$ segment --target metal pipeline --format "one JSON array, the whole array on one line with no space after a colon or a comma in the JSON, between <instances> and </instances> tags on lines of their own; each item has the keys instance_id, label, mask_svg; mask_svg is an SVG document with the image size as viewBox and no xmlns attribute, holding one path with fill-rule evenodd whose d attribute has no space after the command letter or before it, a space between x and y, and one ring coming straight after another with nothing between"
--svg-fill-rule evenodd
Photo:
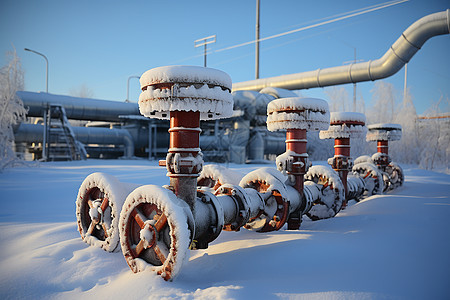
<instances>
[{"instance_id":1,"label":"metal pipeline","mask_svg":"<svg viewBox=\"0 0 450 300\"><path fill-rule=\"evenodd\" d=\"M431 14L420 19L407 28L400 37L382 57L377 60L317 70L254 80L237 83L234 83L232 87L233 91L244 90L248 90L259 91L266 87L276 87L291 90L298 90L319 87L331 86L335 85L368 81L372 81L388 77L399 71L414 55L423 45L430 38L436 36L450 33L450 8L445 11Z\"/></svg>"},{"instance_id":2,"label":"metal pipeline","mask_svg":"<svg viewBox=\"0 0 450 300\"><path fill-rule=\"evenodd\" d=\"M32 117L42 117L45 111L50 104L58 104L64 107L68 119L105 121L124 121L120 116L127 115L136 115L140 116L139 108L137 103L131 103L84 98L82 98L44 93L38 93L23 91L19 91L15 93L23 102L25 108L28 108L27 116Z\"/></svg>"},{"instance_id":3,"label":"metal pipeline","mask_svg":"<svg viewBox=\"0 0 450 300\"><path fill-rule=\"evenodd\" d=\"M115 145L120 144L124 145L124 157L132 157L134 154L134 142L132 137L128 130L113 128L113 129L97 127L71 127L77 140L82 143L87 144ZM29 142L42 143L43 141L44 126L37 124L30 124L22 123L20 125L15 133L15 142Z\"/></svg>"}]
</instances>

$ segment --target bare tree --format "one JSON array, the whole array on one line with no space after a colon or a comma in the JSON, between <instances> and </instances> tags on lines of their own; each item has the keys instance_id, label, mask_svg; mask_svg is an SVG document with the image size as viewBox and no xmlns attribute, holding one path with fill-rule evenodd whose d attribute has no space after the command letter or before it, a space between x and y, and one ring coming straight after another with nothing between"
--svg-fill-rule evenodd
<instances>
[{"instance_id":1,"label":"bare tree","mask_svg":"<svg viewBox=\"0 0 450 300\"><path fill-rule=\"evenodd\" d=\"M94 93L92 89L87 86L86 84L83 84L76 88L72 88L69 92L70 95L76 97L86 98L90 98L94 97Z\"/></svg>"},{"instance_id":2,"label":"bare tree","mask_svg":"<svg viewBox=\"0 0 450 300\"><path fill-rule=\"evenodd\" d=\"M26 118L26 111L21 100L17 97L16 92L19 90L23 90L24 84L24 74L21 68L21 62L14 49L14 52L7 52L7 58L8 64L2 67L0 71L0 171L7 167L11 167L17 164L21 161L16 155L14 149L14 139L13 126L18 124Z\"/></svg>"}]
</instances>

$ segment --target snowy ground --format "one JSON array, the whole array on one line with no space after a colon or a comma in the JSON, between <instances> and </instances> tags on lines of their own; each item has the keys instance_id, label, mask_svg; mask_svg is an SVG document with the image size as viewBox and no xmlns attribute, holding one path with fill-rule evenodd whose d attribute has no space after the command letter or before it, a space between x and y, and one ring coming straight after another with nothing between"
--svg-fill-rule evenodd
<instances>
[{"instance_id":1,"label":"snowy ground","mask_svg":"<svg viewBox=\"0 0 450 300\"><path fill-rule=\"evenodd\" d=\"M111 161L88 160L70 163L43 163L37 168L25 167L5 170L0 176L0 299L46 299L51 298L74 299L146 299L173 298L230 299L450 299L450 175L421 170L414 167L405 167L406 181L403 187L386 195L371 197L357 204L353 204L335 218L314 222L305 220L298 231L280 231L268 234L253 233L244 229L239 232L223 232L208 250L191 251L191 257L174 282L166 282L150 272L135 274L129 269L121 253L110 253L88 246L80 239L75 220L75 199L80 184L87 174L97 171L107 172L126 182L163 185L168 183L165 169L157 166L156 162L115 160ZM245 173L258 167L254 165L229 165Z\"/></svg>"}]
</instances>

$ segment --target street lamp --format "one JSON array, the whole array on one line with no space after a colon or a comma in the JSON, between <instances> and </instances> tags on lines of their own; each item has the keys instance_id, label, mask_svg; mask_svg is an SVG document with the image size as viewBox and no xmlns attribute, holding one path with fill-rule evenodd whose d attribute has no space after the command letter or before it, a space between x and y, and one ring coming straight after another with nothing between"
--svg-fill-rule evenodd
<instances>
[{"instance_id":1,"label":"street lamp","mask_svg":"<svg viewBox=\"0 0 450 300\"><path fill-rule=\"evenodd\" d=\"M132 75L134 76L130 76L128 77L127 86L127 96L125 102L129 102L129 83L131 78L135 78L140 79L140 76Z\"/></svg>"},{"instance_id":2,"label":"street lamp","mask_svg":"<svg viewBox=\"0 0 450 300\"><path fill-rule=\"evenodd\" d=\"M28 48L24 48L25 52L26 51L32 52L41 56L46 60L46 93L48 93L48 61L47 57L43 54L36 51L32 50Z\"/></svg>"}]
</instances>

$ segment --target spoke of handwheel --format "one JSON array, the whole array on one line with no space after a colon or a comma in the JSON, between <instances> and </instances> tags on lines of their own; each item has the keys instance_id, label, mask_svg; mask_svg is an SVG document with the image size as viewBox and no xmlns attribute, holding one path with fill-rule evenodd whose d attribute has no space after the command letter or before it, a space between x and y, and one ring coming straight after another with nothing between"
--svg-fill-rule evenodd
<instances>
[{"instance_id":1,"label":"spoke of handwheel","mask_svg":"<svg viewBox=\"0 0 450 300\"><path fill-rule=\"evenodd\" d=\"M92 219L89 227L86 233L90 235L91 235L94 229L98 222L94 220L93 221Z\"/></svg>"},{"instance_id":2,"label":"spoke of handwheel","mask_svg":"<svg viewBox=\"0 0 450 300\"><path fill-rule=\"evenodd\" d=\"M140 241L136 247L136 249L135 249L137 257L140 256L140 255L145 248L144 247L144 240L140 240Z\"/></svg>"},{"instance_id":3,"label":"spoke of handwheel","mask_svg":"<svg viewBox=\"0 0 450 300\"><path fill-rule=\"evenodd\" d=\"M100 207L103 212L105 211L109 204L109 202L107 198L104 198Z\"/></svg>"},{"instance_id":4,"label":"spoke of handwheel","mask_svg":"<svg viewBox=\"0 0 450 300\"><path fill-rule=\"evenodd\" d=\"M89 207L92 208L94 207L94 205L92 201L93 200L88 200L87 202Z\"/></svg>"},{"instance_id":5,"label":"spoke of handwheel","mask_svg":"<svg viewBox=\"0 0 450 300\"><path fill-rule=\"evenodd\" d=\"M165 255L162 251L160 247L159 248L158 244L155 244L153 247L154 250L158 258L160 259L161 263L165 264L164 263L166 259L166 256Z\"/></svg>"},{"instance_id":6,"label":"spoke of handwheel","mask_svg":"<svg viewBox=\"0 0 450 300\"><path fill-rule=\"evenodd\" d=\"M102 223L102 227L104 231L104 237L107 238L108 238L107 228L105 223Z\"/></svg>"},{"instance_id":7,"label":"spoke of handwheel","mask_svg":"<svg viewBox=\"0 0 450 300\"><path fill-rule=\"evenodd\" d=\"M154 226L155 226L156 231L160 232L164 226L165 226L167 222L167 218L165 214L162 214L158 220L155 224Z\"/></svg>"},{"instance_id":8,"label":"spoke of handwheel","mask_svg":"<svg viewBox=\"0 0 450 300\"><path fill-rule=\"evenodd\" d=\"M145 220L147 220L147 219L142 213L139 209L135 208L131 213L133 218L134 218L142 230L145 226Z\"/></svg>"}]
</instances>

